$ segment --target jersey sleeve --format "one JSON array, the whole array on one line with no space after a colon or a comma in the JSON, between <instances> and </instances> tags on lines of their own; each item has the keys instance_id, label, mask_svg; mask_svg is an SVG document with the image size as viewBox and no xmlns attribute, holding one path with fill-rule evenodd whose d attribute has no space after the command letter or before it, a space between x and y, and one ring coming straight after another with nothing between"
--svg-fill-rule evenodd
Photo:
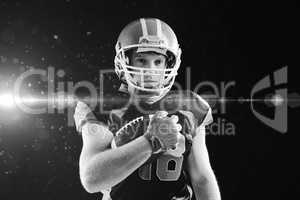
<instances>
[{"instance_id":1,"label":"jersey sleeve","mask_svg":"<svg viewBox=\"0 0 300 200\"><path fill-rule=\"evenodd\" d=\"M196 130L198 127L202 127L205 128L205 127L213 122L212 110L210 106L207 102L207 101L203 99L200 95L193 93L193 105L192 110L194 118L194 129L192 135L193 137L197 135L194 134L197 134Z\"/></svg>"},{"instance_id":2,"label":"jersey sleeve","mask_svg":"<svg viewBox=\"0 0 300 200\"><path fill-rule=\"evenodd\" d=\"M86 115L86 121L90 123L95 123L103 126L108 127L109 123L109 118L108 114L99 112L99 109L97 105L93 110L89 110L91 111Z\"/></svg>"},{"instance_id":3,"label":"jersey sleeve","mask_svg":"<svg viewBox=\"0 0 300 200\"><path fill-rule=\"evenodd\" d=\"M212 123L213 121L212 110L210 106L207 102L206 100L205 100L200 96L196 94L196 100L201 106L201 110L200 110L202 118L197 119L197 127L201 126L205 126L204 127Z\"/></svg>"},{"instance_id":4,"label":"jersey sleeve","mask_svg":"<svg viewBox=\"0 0 300 200\"><path fill-rule=\"evenodd\" d=\"M74 113L74 120L76 128L76 129L80 134L82 131L82 127L87 123L94 123L102 125L105 125L106 123L105 117L102 115L97 117L97 114L90 108L91 107L84 102L80 101L79 101L76 106Z\"/></svg>"},{"instance_id":5,"label":"jersey sleeve","mask_svg":"<svg viewBox=\"0 0 300 200\"><path fill-rule=\"evenodd\" d=\"M210 106L206 100L205 100L199 95L195 93L190 91L189 96L188 94L190 100L189 101L189 108L188 110L193 113L194 121L194 128L201 126L205 127L206 126L213 122L212 111L211 107Z\"/></svg>"}]
</instances>

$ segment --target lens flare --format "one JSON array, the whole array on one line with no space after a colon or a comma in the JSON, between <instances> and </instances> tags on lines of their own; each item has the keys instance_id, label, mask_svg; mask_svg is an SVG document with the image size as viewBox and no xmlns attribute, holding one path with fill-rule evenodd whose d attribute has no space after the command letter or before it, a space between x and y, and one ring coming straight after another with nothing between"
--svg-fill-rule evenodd
<instances>
[{"instance_id":1,"label":"lens flare","mask_svg":"<svg viewBox=\"0 0 300 200\"><path fill-rule=\"evenodd\" d=\"M8 93L9 94L4 94L0 95L0 107L7 108L13 108L15 105L14 97L13 95Z\"/></svg>"}]
</instances>

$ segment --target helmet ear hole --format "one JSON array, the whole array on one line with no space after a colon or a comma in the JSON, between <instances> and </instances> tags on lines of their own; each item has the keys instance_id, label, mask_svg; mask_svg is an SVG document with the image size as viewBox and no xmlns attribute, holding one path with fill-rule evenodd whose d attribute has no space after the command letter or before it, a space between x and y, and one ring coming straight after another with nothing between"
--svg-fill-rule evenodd
<instances>
[{"instance_id":1,"label":"helmet ear hole","mask_svg":"<svg viewBox=\"0 0 300 200\"><path fill-rule=\"evenodd\" d=\"M125 56L125 63L129 65L129 60L128 56Z\"/></svg>"},{"instance_id":2,"label":"helmet ear hole","mask_svg":"<svg viewBox=\"0 0 300 200\"><path fill-rule=\"evenodd\" d=\"M136 48L131 48L133 49L129 49L125 51L125 60L126 64L131 65L132 65L132 61L131 63L132 59L132 56L133 54L136 50Z\"/></svg>"},{"instance_id":3,"label":"helmet ear hole","mask_svg":"<svg viewBox=\"0 0 300 200\"><path fill-rule=\"evenodd\" d=\"M171 68L174 67L176 60L175 61L175 56L169 51L167 51L167 57L166 55L167 61L166 59L167 63L167 68Z\"/></svg>"}]
</instances>

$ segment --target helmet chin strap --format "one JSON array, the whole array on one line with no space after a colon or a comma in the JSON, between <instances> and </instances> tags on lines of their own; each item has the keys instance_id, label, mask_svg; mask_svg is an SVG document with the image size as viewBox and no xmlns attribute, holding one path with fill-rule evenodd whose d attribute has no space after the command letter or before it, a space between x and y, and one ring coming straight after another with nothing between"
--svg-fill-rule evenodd
<instances>
[{"instance_id":1,"label":"helmet chin strap","mask_svg":"<svg viewBox=\"0 0 300 200\"><path fill-rule=\"evenodd\" d=\"M169 91L169 89L168 89L161 91L159 95L155 95L148 97L142 100L144 101L144 102L148 104L152 104L158 101L164 97ZM135 88L130 85L128 85L128 91L131 97L132 98L136 97L135 94L136 96L136 91L140 89ZM143 91L142 89L141 91ZM146 90L145 92L147 92Z\"/></svg>"}]
</instances>

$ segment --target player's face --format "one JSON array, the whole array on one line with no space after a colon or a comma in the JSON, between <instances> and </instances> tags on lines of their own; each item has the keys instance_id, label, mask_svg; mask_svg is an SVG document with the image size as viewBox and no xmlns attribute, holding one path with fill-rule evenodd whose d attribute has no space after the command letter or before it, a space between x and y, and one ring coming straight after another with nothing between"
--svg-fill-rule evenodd
<instances>
[{"instance_id":1,"label":"player's face","mask_svg":"<svg viewBox=\"0 0 300 200\"><path fill-rule=\"evenodd\" d=\"M133 67L138 67L142 70L140 70L141 74L137 74L133 75L133 77L136 83L141 87L143 83L145 88L157 88L161 87L162 81L164 77L164 73L163 71L159 71L159 69L165 69L166 67L166 57L163 55L152 52L146 52L142 53L133 53L131 61Z\"/></svg>"}]
</instances>

